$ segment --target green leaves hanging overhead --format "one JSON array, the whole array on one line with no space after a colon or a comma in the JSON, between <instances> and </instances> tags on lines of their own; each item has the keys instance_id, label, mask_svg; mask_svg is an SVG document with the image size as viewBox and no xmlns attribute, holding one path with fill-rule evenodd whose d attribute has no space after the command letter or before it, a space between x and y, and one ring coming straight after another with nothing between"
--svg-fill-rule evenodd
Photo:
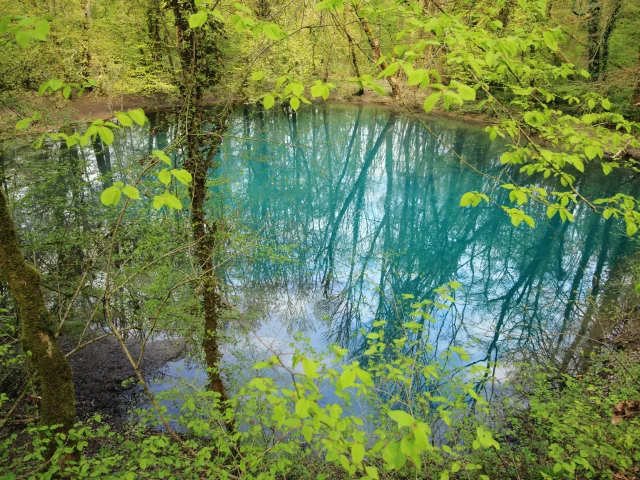
<instances>
[{"instance_id":1,"label":"green leaves hanging overhead","mask_svg":"<svg viewBox=\"0 0 640 480\"><path fill-rule=\"evenodd\" d=\"M140 108L138 109L129 110L127 113L132 120L140 126L144 126L144 125L148 120L145 114L143 109Z\"/></svg>"},{"instance_id":2,"label":"green leaves hanging overhead","mask_svg":"<svg viewBox=\"0 0 640 480\"><path fill-rule=\"evenodd\" d=\"M481 202L483 200L489 204L489 197L485 194L481 193L477 191L473 191L465 193L462 197L459 205L462 207L470 206L474 207L478 206Z\"/></svg>"},{"instance_id":3,"label":"green leaves hanging overhead","mask_svg":"<svg viewBox=\"0 0 640 480\"><path fill-rule=\"evenodd\" d=\"M126 114L122 112L116 112L116 117L118 121L121 125L125 127L129 127L133 126L133 122L131 118Z\"/></svg>"},{"instance_id":4,"label":"green leaves hanging overhead","mask_svg":"<svg viewBox=\"0 0 640 480\"><path fill-rule=\"evenodd\" d=\"M172 166L172 162L170 157L167 154L160 150L153 150L151 154L151 156L165 163L170 166Z\"/></svg>"},{"instance_id":5,"label":"green leaves hanging overhead","mask_svg":"<svg viewBox=\"0 0 640 480\"><path fill-rule=\"evenodd\" d=\"M170 209L178 210L182 210L183 206L180 200L174 195L167 191L161 195L154 197L153 202L153 206L157 211L164 206L166 206Z\"/></svg>"},{"instance_id":6,"label":"green leaves hanging overhead","mask_svg":"<svg viewBox=\"0 0 640 480\"><path fill-rule=\"evenodd\" d=\"M208 17L208 13L204 10L201 10L196 13L190 15L188 19L189 27L194 29L200 27L206 23Z\"/></svg>"},{"instance_id":7,"label":"green leaves hanging overhead","mask_svg":"<svg viewBox=\"0 0 640 480\"><path fill-rule=\"evenodd\" d=\"M123 194L131 199L138 199L140 195L138 189L133 186L126 186L121 182L114 182L113 186L106 188L102 193L100 199L102 204L109 206L114 206L118 204Z\"/></svg>"},{"instance_id":8,"label":"green leaves hanging overhead","mask_svg":"<svg viewBox=\"0 0 640 480\"><path fill-rule=\"evenodd\" d=\"M186 185L187 185L192 182L192 176L187 170L181 169L174 169L169 172L178 180L178 181Z\"/></svg>"},{"instance_id":9,"label":"green leaves hanging overhead","mask_svg":"<svg viewBox=\"0 0 640 480\"><path fill-rule=\"evenodd\" d=\"M118 204L121 198L122 193L121 188L116 186L112 186L105 189L102 193L100 199L102 204L109 206L114 205L114 206Z\"/></svg>"},{"instance_id":10,"label":"green leaves hanging overhead","mask_svg":"<svg viewBox=\"0 0 640 480\"><path fill-rule=\"evenodd\" d=\"M0 18L0 35L7 34L11 35L16 44L23 48L28 47L31 40L41 41L45 41L50 31L50 22L53 17L49 15L43 17L33 16L27 16L7 15ZM11 43L11 39L4 37L2 44Z\"/></svg>"},{"instance_id":11,"label":"green leaves hanging overhead","mask_svg":"<svg viewBox=\"0 0 640 480\"><path fill-rule=\"evenodd\" d=\"M426 113L429 113L435 106L438 102L442 96L442 92L435 92L430 95L425 99L423 107Z\"/></svg>"},{"instance_id":12,"label":"green leaves hanging overhead","mask_svg":"<svg viewBox=\"0 0 640 480\"><path fill-rule=\"evenodd\" d=\"M317 79L310 91L313 98L321 97L325 100L327 100L330 94L330 91L336 86L332 83L325 83Z\"/></svg>"},{"instance_id":13,"label":"green leaves hanging overhead","mask_svg":"<svg viewBox=\"0 0 640 480\"><path fill-rule=\"evenodd\" d=\"M167 168L163 169L157 174L158 178L164 185L168 185L171 181L171 175L167 169L165 169Z\"/></svg>"}]
</instances>

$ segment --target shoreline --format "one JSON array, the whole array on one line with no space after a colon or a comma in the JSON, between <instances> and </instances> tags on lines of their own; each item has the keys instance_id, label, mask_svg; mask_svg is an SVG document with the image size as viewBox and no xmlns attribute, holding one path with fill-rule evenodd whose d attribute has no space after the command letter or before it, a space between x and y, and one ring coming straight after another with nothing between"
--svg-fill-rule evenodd
<instances>
[{"instance_id":1,"label":"shoreline","mask_svg":"<svg viewBox=\"0 0 640 480\"><path fill-rule=\"evenodd\" d=\"M41 133L66 125L115 118L115 111L124 111L141 107L147 113L152 113L170 110L179 106L178 100L165 94L151 95L128 94L112 97L103 97L90 92L81 98L65 100L55 97L36 97L25 101L24 109L30 108L41 113L43 120L39 127L26 131L16 132L12 125L19 117L15 110L8 108L0 110L0 134L16 138L32 135L36 132ZM314 104L326 103L330 104L359 105L383 108L405 115L416 115L428 118L439 118L462 122L480 127L496 123L489 117L482 114L471 114L467 112L454 112L437 109L428 114L423 111L422 99L406 94L401 105L389 96L383 96L370 91L361 96L337 94L325 101L313 100ZM202 107L211 107L219 103L214 93L208 93L203 96Z\"/></svg>"}]
</instances>

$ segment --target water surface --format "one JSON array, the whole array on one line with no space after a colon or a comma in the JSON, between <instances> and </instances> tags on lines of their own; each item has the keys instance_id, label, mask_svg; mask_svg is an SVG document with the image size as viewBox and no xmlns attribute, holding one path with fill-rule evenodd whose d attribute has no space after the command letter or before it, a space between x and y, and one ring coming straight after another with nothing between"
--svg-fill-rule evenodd
<instances>
[{"instance_id":1,"label":"water surface","mask_svg":"<svg viewBox=\"0 0 640 480\"><path fill-rule=\"evenodd\" d=\"M561 358L584 316L588 294L600 292L612 270L620 265L632 247L614 219L605 220L582 205L572 206L575 222L563 224L557 216L548 220L541 205L527 205L522 208L537 221L534 230L523 223L515 229L500 205L510 205L507 192L494 179L561 190L552 178L529 177L499 163L505 145L491 141L481 127L432 117L417 119L379 107L328 104L304 107L296 114L278 109L268 112L250 108L237 110L216 159L219 168L211 172L209 213L226 218L251 244L220 270L228 301L237 307L236 318L228 323L233 335L244 325L249 334L236 339L225 349L225 361L233 365L239 354L257 358L270 355L273 349L289 359L295 334L309 337L314 348L321 349L334 342L348 348L353 357L360 357L367 345L360 332L368 332L376 321L383 321L387 342L403 334L402 324L413 319L411 304L425 300L447 304L449 308L426 307L429 318L420 318L434 357L451 345L466 347L473 363L509 359L509 353L521 352L523 358ZM125 176L139 158L156 148L165 148L176 136L170 115L151 114L151 128L129 129L107 148L98 139L84 149L50 145L34 155L28 147L4 152L0 164L3 170L22 169L13 186L15 218L19 219L26 248L45 230L64 239L70 223L88 222L66 204L94 201L112 180L133 181ZM637 195L638 186L621 175L602 176L599 170L580 175L577 187L588 198L606 197L615 190ZM77 188L81 178L67 175L41 181L37 167L53 163L81 166L86 187ZM474 208L458 206L463 193L474 190L486 192L493 200ZM180 361L166 367L169 375L200 379L197 366ZM456 302L452 304L434 290L452 282L461 287L448 293ZM140 215L149 205L134 205L132 215Z\"/></svg>"}]
</instances>

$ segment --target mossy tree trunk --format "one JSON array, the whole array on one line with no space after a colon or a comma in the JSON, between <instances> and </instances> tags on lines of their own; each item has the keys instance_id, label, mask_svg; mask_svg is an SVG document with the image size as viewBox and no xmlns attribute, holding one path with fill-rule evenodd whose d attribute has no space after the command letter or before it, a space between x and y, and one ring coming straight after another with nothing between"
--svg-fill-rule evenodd
<instances>
[{"instance_id":1,"label":"mossy tree trunk","mask_svg":"<svg viewBox=\"0 0 640 480\"><path fill-rule=\"evenodd\" d=\"M591 75L591 79L595 81L598 80L600 69L601 43L600 27L601 17L601 5L600 0L588 0L588 11L587 26L588 38L587 42L588 50L588 67L587 69Z\"/></svg>"},{"instance_id":2,"label":"mossy tree trunk","mask_svg":"<svg viewBox=\"0 0 640 480\"><path fill-rule=\"evenodd\" d=\"M41 426L61 425L64 432L72 428L75 420L75 407L74 386L72 380L72 371L55 338L56 325L54 317L47 310L40 286L40 274L37 269L26 263L20 247L16 230L10 211L6 195L0 190L0 272L6 281L15 299L20 314L22 343L24 350L31 352L31 360L41 386L41 395L39 421Z\"/></svg>"},{"instance_id":3,"label":"mossy tree trunk","mask_svg":"<svg viewBox=\"0 0 640 480\"><path fill-rule=\"evenodd\" d=\"M606 80L610 47L610 39L619 17L619 14L622 8L622 0L616 0L612 8L612 9L602 33L602 55L600 68L602 76L602 80Z\"/></svg>"},{"instance_id":4,"label":"mossy tree trunk","mask_svg":"<svg viewBox=\"0 0 640 480\"><path fill-rule=\"evenodd\" d=\"M217 44L218 26L210 19L205 26L196 30L188 28L188 16L197 11L193 0L172 0L169 4L173 12L178 36L178 52L182 66L182 75L180 87L182 104L181 119L181 128L186 140L186 154L184 160L184 168L192 174L193 181L190 186L191 204L191 226L195 247L196 258L201 272L200 293L202 297L204 316L204 333L203 347L209 372L209 386L212 391L219 393L222 401L226 400L226 392L219 368L220 355L219 336L220 311L222 307L219 285L215 266L216 240L218 229L217 219L208 219L206 212L206 206L209 195L207 184L210 169L215 169L213 158L222 139L222 134L226 128L227 109L221 112L211 120L211 130L203 136L203 110L201 103L204 90L218 82L220 53Z\"/></svg>"}]
</instances>

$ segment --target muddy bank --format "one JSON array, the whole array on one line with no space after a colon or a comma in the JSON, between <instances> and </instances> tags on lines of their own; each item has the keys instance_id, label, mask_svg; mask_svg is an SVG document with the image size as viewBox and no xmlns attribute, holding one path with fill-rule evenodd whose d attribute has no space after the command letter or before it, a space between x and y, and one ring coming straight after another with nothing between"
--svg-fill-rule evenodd
<instances>
[{"instance_id":1,"label":"muddy bank","mask_svg":"<svg viewBox=\"0 0 640 480\"><path fill-rule=\"evenodd\" d=\"M169 110L179 106L179 100L166 94L148 95L127 94L109 97L92 93L88 93L80 98L74 98L68 101L56 96L42 97L31 95L23 99L25 110L24 114L32 114L31 110L40 111L43 115L44 121L33 126L29 131L20 134L41 133L61 124L71 124L115 117L115 111L124 111L141 107L147 113ZM424 113L422 106L426 94L412 89L405 92L399 101L388 95L381 95L372 91L367 91L362 95L355 95L348 89L340 88L329 98L328 102L359 104L388 108L400 113ZM492 119L484 115L434 110L433 115L481 125L491 123ZM0 109L0 129L13 132L13 126L17 120L23 117L15 111ZM221 96L207 92L201 102L202 107L210 107L220 103Z\"/></svg>"},{"instance_id":2,"label":"muddy bank","mask_svg":"<svg viewBox=\"0 0 640 480\"><path fill-rule=\"evenodd\" d=\"M121 418L126 409L124 392L136 385L137 382L130 382L124 387L123 382L134 377L135 373L115 337L107 337L91 344L70 356L69 360L74 373L78 418L85 418L96 413L113 418ZM181 357L186 347L186 339L158 340L147 344L141 366L142 373L147 378L159 373L166 363ZM141 348L137 339L131 339L126 343L135 359L139 354ZM61 338L60 343L64 351L70 351L76 344L69 339Z\"/></svg>"}]
</instances>

